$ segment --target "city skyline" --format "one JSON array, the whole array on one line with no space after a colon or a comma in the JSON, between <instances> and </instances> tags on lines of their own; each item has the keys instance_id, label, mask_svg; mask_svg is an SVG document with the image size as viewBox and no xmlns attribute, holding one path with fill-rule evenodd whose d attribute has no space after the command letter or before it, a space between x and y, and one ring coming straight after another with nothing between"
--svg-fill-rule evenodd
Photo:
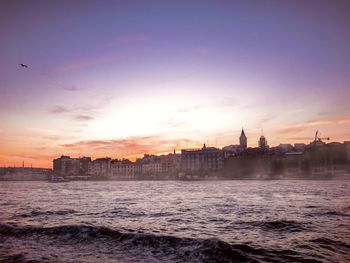
<instances>
[{"instance_id":1,"label":"city skyline","mask_svg":"<svg viewBox=\"0 0 350 263\"><path fill-rule=\"evenodd\" d=\"M242 125L248 138L248 146L256 148L262 128L270 146L285 143L310 143L317 129L322 132L321 137L330 137L332 141L342 142L350 139L350 58L349 5L347 1L327 2L266 2L263 7L256 2L204 1L179 1L166 3L162 1L104 1L96 5L93 1L27 2L7 2L0 3L0 38L1 42L0 55L0 120L0 166L21 166L23 161L36 167L51 167L53 158L61 154L84 156L87 152L92 158L105 157L134 159L146 153L161 154L204 145L221 147L238 143Z\"/></svg>"},{"instance_id":2,"label":"city skyline","mask_svg":"<svg viewBox=\"0 0 350 263\"><path fill-rule=\"evenodd\" d=\"M130 161L134 163L143 159L149 156L163 157L171 155L177 155L181 156L183 151L200 151L206 148L220 150L225 155L224 153L231 153L236 151L240 152L251 149L261 149L269 151L272 150L273 153L278 153L279 151L294 152L299 154L304 152L305 147L313 145L318 141L322 145L327 145L327 141L330 145L333 143L343 143L334 141L334 140L330 143L330 137L322 137L318 130L317 130L313 139L307 143L302 142L288 143L281 143L278 145L269 145L269 143L262 131L256 145L248 144L249 140L245 133L244 128L242 128L237 143L234 143L220 147L213 145L207 145L208 141L199 146L182 148L177 150L174 147L172 151L162 152L145 152L140 154L129 156L119 156L115 153L97 156L93 154L86 152L76 156L69 156L69 154L62 153L54 156L54 160L62 158L84 159L87 158L93 160L104 159L108 159L116 161ZM13 164L13 167L33 168L32 162L29 165L22 160L22 162L20 166ZM52 168L52 164L48 166L43 168ZM348 144L349 141L342 142ZM300 151L300 146L303 150ZM11 164L6 167L11 167Z\"/></svg>"}]
</instances>

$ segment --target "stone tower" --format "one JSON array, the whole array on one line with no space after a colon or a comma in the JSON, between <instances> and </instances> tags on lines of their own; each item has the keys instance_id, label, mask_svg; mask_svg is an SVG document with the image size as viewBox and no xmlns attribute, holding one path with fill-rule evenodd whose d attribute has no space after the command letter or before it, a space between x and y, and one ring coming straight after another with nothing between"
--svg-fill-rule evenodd
<instances>
[{"instance_id":1,"label":"stone tower","mask_svg":"<svg viewBox=\"0 0 350 263\"><path fill-rule=\"evenodd\" d=\"M247 147L247 138L245 134L243 127L241 133L239 140L240 144L240 146L244 149L248 148Z\"/></svg>"}]
</instances>

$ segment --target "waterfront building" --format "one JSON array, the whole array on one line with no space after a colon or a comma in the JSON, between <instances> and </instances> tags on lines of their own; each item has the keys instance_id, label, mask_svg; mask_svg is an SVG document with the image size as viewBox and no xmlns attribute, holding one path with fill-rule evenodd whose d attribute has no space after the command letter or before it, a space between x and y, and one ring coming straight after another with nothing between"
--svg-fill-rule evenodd
<instances>
[{"instance_id":1,"label":"waterfront building","mask_svg":"<svg viewBox=\"0 0 350 263\"><path fill-rule=\"evenodd\" d=\"M134 163L127 159L119 160L116 159L111 161L111 173L112 179L134 179L135 175L135 163Z\"/></svg>"},{"instance_id":2,"label":"waterfront building","mask_svg":"<svg viewBox=\"0 0 350 263\"><path fill-rule=\"evenodd\" d=\"M230 157L225 160L224 176L231 179L261 179L266 178L271 174L270 156L269 152L264 149L260 148L247 148L246 150L240 153Z\"/></svg>"},{"instance_id":3,"label":"waterfront building","mask_svg":"<svg viewBox=\"0 0 350 263\"><path fill-rule=\"evenodd\" d=\"M279 144L277 147L279 153L287 153L292 151L294 147L290 144Z\"/></svg>"},{"instance_id":4,"label":"waterfront building","mask_svg":"<svg viewBox=\"0 0 350 263\"><path fill-rule=\"evenodd\" d=\"M295 143L294 146L294 150L298 152L304 152L306 147L306 144L302 143Z\"/></svg>"},{"instance_id":5,"label":"waterfront building","mask_svg":"<svg viewBox=\"0 0 350 263\"><path fill-rule=\"evenodd\" d=\"M204 144L203 148L199 149L185 149L181 150L181 169L182 173L186 174L202 176L212 175L216 174L223 169L223 162L224 156L223 151L217 148L213 147L208 147Z\"/></svg>"},{"instance_id":6,"label":"waterfront building","mask_svg":"<svg viewBox=\"0 0 350 263\"><path fill-rule=\"evenodd\" d=\"M144 163L142 165L142 171L141 169L142 175L151 176L155 176L161 173L162 171L162 164L158 161L160 160L155 160L154 162Z\"/></svg>"},{"instance_id":7,"label":"waterfront building","mask_svg":"<svg viewBox=\"0 0 350 263\"><path fill-rule=\"evenodd\" d=\"M26 167L25 168L23 164L22 167L8 167L0 168L0 181L20 181L41 180L48 180L49 178L52 174L52 169L42 168L38 168Z\"/></svg>"},{"instance_id":8,"label":"waterfront building","mask_svg":"<svg viewBox=\"0 0 350 263\"><path fill-rule=\"evenodd\" d=\"M54 160L53 161L53 168L55 173L59 175L66 176L71 176L78 175L79 173L80 164L77 158L70 158L70 156L61 156L61 157Z\"/></svg>"},{"instance_id":9,"label":"waterfront building","mask_svg":"<svg viewBox=\"0 0 350 263\"><path fill-rule=\"evenodd\" d=\"M306 169L305 172L309 174L314 178L329 178L339 176L345 173L346 165L347 163L346 148L345 144L334 142L327 144L320 140L315 141L310 143L306 148L304 154L304 161Z\"/></svg>"},{"instance_id":10,"label":"waterfront building","mask_svg":"<svg viewBox=\"0 0 350 263\"><path fill-rule=\"evenodd\" d=\"M350 141L345 141L344 143L346 151L347 159L347 160L350 164Z\"/></svg>"},{"instance_id":11,"label":"waterfront building","mask_svg":"<svg viewBox=\"0 0 350 263\"><path fill-rule=\"evenodd\" d=\"M89 167L91 163L91 158L89 157L71 158L70 156L66 156L62 155L62 156L58 158L53 160L53 169L55 174L63 176L86 176L89 172Z\"/></svg>"},{"instance_id":12,"label":"waterfront building","mask_svg":"<svg viewBox=\"0 0 350 263\"><path fill-rule=\"evenodd\" d=\"M92 161L91 170L93 176L98 177L107 177L111 175L111 158L107 158L99 158Z\"/></svg>"},{"instance_id":13,"label":"waterfront building","mask_svg":"<svg viewBox=\"0 0 350 263\"><path fill-rule=\"evenodd\" d=\"M158 155L151 155L145 154L144 157L136 160L135 171L136 175L143 178L153 178L164 179L175 178L177 174L180 169L180 165L181 155L174 152L169 154L157 156Z\"/></svg>"},{"instance_id":14,"label":"waterfront building","mask_svg":"<svg viewBox=\"0 0 350 263\"><path fill-rule=\"evenodd\" d=\"M243 151L243 147L242 149L241 145L229 145L227 146L226 146L222 148L224 156L225 159L231 156L233 156L237 154L238 154Z\"/></svg>"}]
</instances>

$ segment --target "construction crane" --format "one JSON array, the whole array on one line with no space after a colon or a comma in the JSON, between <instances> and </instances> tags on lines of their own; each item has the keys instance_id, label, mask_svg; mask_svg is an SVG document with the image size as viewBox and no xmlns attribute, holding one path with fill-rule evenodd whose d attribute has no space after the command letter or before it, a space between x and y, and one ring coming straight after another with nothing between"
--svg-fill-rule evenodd
<instances>
[{"instance_id":1,"label":"construction crane","mask_svg":"<svg viewBox=\"0 0 350 263\"><path fill-rule=\"evenodd\" d=\"M314 143L318 142L316 141L322 142L322 140L331 140L329 139L331 138L327 137L322 138L318 136L319 131L317 130L315 134Z\"/></svg>"}]
</instances>

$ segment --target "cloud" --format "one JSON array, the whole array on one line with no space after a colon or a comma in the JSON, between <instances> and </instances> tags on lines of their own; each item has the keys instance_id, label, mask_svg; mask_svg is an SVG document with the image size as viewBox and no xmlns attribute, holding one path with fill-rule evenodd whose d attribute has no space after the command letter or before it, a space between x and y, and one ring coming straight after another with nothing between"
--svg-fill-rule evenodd
<instances>
[{"instance_id":1,"label":"cloud","mask_svg":"<svg viewBox=\"0 0 350 263\"><path fill-rule=\"evenodd\" d=\"M143 42L149 39L148 38L146 35L142 34L128 34L130 35L125 35L116 37L114 38L109 42L108 42L106 46L110 46L108 47L115 46L125 44L133 43L138 42Z\"/></svg>"},{"instance_id":2,"label":"cloud","mask_svg":"<svg viewBox=\"0 0 350 263\"><path fill-rule=\"evenodd\" d=\"M105 64L116 59L116 57L112 55L107 55L105 56L99 56L99 57L83 59L72 62L59 68L55 70L55 73L67 73L78 70L102 64Z\"/></svg>"},{"instance_id":3,"label":"cloud","mask_svg":"<svg viewBox=\"0 0 350 263\"><path fill-rule=\"evenodd\" d=\"M66 139L67 137L59 135L48 135L41 137L43 138L50 141L54 141Z\"/></svg>"},{"instance_id":4,"label":"cloud","mask_svg":"<svg viewBox=\"0 0 350 263\"><path fill-rule=\"evenodd\" d=\"M310 120L305 122L297 123L296 124L287 126L279 130L278 132L282 134L298 133L307 129L311 127L317 127L329 125L337 125L350 124L350 116L338 116L338 117L326 119L322 119Z\"/></svg>"},{"instance_id":5,"label":"cloud","mask_svg":"<svg viewBox=\"0 0 350 263\"><path fill-rule=\"evenodd\" d=\"M93 120L94 118L94 117L86 115L77 115L76 117L75 115L75 120L82 121L86 121Z\"/></svg>"},{"instance_id":6,"label":"cloud","mask_svg":"<svg viewBox=\"0 0 350 263\"><path fill-rule=\"evenodd\" d=\"M289 126L284 128L283 128L279 130L279 133L282 134L292 134L301 132L308 128L309 127L303 126L298 126L292 127L294 126Z\"/></svg>"},{"instance_id":7,"label":"cloud","mask_svg":"<svg viewBox=\"0 0 350 263\"><path fill-rule=\"evenodd\" d=\"M103 54L88 58L81 58L70 62L60 67L53 70L50 75L54 74L67 73L99 65L108 63L125 57L125 54L117 53L113 53ZM141 34L130 34L116 37L109 41L105 46L111 47L121 45L137 42L142 42L148 40L148 36ZM63 87L64 90L72 91L76 91L78 89L73 86L69 87Z\"/></svg>"},{"instance_id":8,"label":"cloud","mask_svg":"<svg viewBox=\"0 0 350 263\"><path fill-rule=\"evenodd\" d=\"M69 108L59 105L57 105L48 111L53 114L63 114L74 115L72 116L75 121L80 121L80 122L93 120L94 118L95 117L91 116L92 108L94 107L90 106L82 106L73 108Z\"/></svg>"},{"instance_id":9,"label":"cloud","mask_svg":"<svg viewBox=\"0 0 350 263\"><path fill-rule=\"evenodd\" d=\"M177 111L181 113L186 113L202 109L207 108L233 108L238 106L238 103L236 98L232 97L228 97L226 98L220 99L215 101L206 103L198 104L194 104L191 106L182 108Z\"/></svg>"},{"instance_id":10,"label":"cloud","mask_svg":"<svg viewBox=\"0 0 350 263\"><path fill-rule=\"evenodd\" d=\"M169 118L167 121L159 123L164 126L174 128L187 127L188 125L187 123L182 121L178 121L173 118Z\"/></svg>"},{"instance_id":11,"label":"cloud","mask_svg":"<svg viewBox=\"0 0 350 263\"><path fill-rule=\"evenodd\" d=\"M129 157L134 155L137 156L147 153L157 154L167 152L172 152L174 148L180 149L179 148L186 143L192 145L201 145L198 142L186 139L168 139L161 135L154 135L150 136L131 137L123 139L103 140L89 140L79 141L71 143L61 145L65 151L70 152L78 152L84 155L88 155L92 154L102 156L109 156L117 154L118 156L123 157L127 156Z\"/></svg>"},{"instance_id":12,"label":"cloud","mask_svg":"<svg viewBox=\"0 0 350 263\"><path fill-rule=\"evenodd\" d=\"M181 113L186 113L194 111L207 107L206 105L198 104L199 105L195 105L187 107L182 108L177 111Z\"/></svg>"},{"instance_id":13,"label":"cloud","mask_svg":"<svg viewBox=\"0 0 350 263\"><path fill-rule=\"evenodd\" d=\"M36 154L25 153L13 154L9 153L3 156L12 157L23 159L40 160L51 160L55 158L57 158L57 156L53 154L42 154L34 153Z\"/></svg>"},{"instance_id":14,"label":"cloud","mask_svg":"<svg viewBox=\"0 0 350 263\"><path fill-rule=\"evenodd\" d=\"M142 147L151 145L150 141L155 141L157 137L150 136L147 136L143 137L134 137L126 139L108 140L93 140L79 141L74 143L66 144L61 145L66 148L82 148L103 149L117 149L115 148L122 149L127 149L137 147Z\"/></svg>"},{"instance_id":15,"label":"cloud","mask_svg":"<svg viewBox=\"0 0 350 263\"><path fill-rule=\"evenodd\" d=\"M65 106L55 105L51 110L50 108L50 112L54 114L60 114L70 112L70 110L64 107Z\"/></svg>"},{"instance_id":16,"label":"cloud","mask_svg":"<svg viewBox=\"0 0 350 263\"><path fill-rule=\"evenodd\" d=\"M266 123L271 121L275 119L277 117L273 115L269 115L265 117L263 117L257 120L256 126L261 127L263 127Z\"/></svg>"},{"instance_id":17,"label":"cloud","mask_svg":"<svg viewBox=\"0 0 350 263\"><path fill-rule=\"evenodd\" d=\"M74 85L72 85L70 86L63 87L63 90L70 91L77 91L80 89Z\"/></svg>"}]
</instances>

